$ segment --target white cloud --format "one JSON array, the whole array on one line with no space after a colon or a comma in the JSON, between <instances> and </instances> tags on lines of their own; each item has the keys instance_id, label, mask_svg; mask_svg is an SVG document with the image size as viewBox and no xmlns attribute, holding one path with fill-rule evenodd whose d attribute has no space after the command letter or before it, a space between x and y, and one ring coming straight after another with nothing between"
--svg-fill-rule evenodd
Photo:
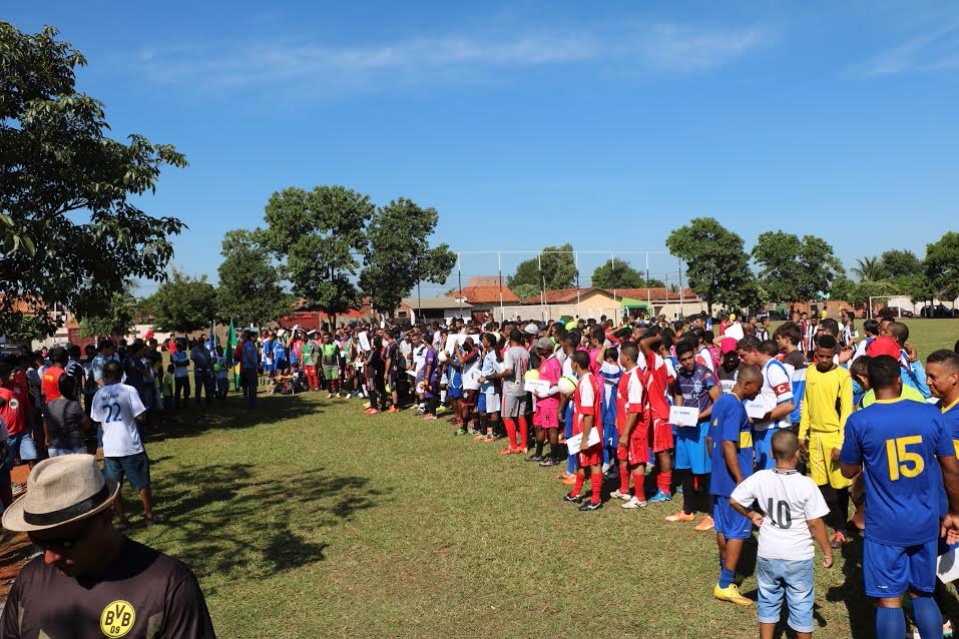
<instances>
[{"instance_id":1,"label":"white cloud","mask_svg":"<svg viewBox=\"0 0 959 639\"><path fill-rule=\"evenodd\" d=\"M205 87L227 87L318 79L336 86L354 86L373 82L423 80L439 74L487 68L514 68L556 66L588 62L623 65L649 72L694 72L713 68L728 62L769 41L768 33L760 29L714 30L663 24L650 27L586 31L542 30L500 37L456 35L411 38L388 43L335 46L309 39L265 41L240 45L182 45L174 47L143 47L134 64L150 80L161 83L190 83Z\"/></svg>"},{"instance_id":2,"label":"white cloud","mask_svg":"<svg viewBox=\"0 0 959 639\"><path fill-rule=\"evenodd\" d=\"M865 65L865 74L871 76L895 75L918 71L939 71L959 68L959 24L950 24L912 38L876 56Z\"/></svg>"}]
</instances>

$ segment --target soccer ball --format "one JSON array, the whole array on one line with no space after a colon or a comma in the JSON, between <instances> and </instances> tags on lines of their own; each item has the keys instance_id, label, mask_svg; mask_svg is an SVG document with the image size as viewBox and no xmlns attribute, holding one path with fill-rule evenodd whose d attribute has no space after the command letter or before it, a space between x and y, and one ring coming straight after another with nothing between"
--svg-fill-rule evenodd
<instances>
[{"instance_id":1,"label":"soccer ball","mask_svg":"<svg viewBox=\"0 0 959 639\"><path fill-rule=\"evenodd\" d=\"M220 364L218 363L213 365L213 370L218 373L222 370L222 368Z\"/></svg>"},{"instance_id":2,"label":"soccer ball","mask_svg":"<svg viewBox=\"0 0 959 639\"><path fill-rule=\"evenodd\" d=\"M444 350L445 351L440 351L438 355L438 359L439 363L446 363L448 360L448 355L446 351Z\"/></svg>"},{"instance_id":3,"label":"soccer ball","mask_svg":"<svg viewBox=\"0 0 959 639\"><path fill-rule=\"evenodd\" d=\"M558 385L559 391L564 395L568 396L574 394L577 384L577 380L569 376L564 376L559 380Z\"/></svg>"},{"instance_id":4,"label":"soccer ball","mask_svg":"<svg viewBox=\"0 0 959 639\"><path fill-rule=\"evenodd\" d=\"M524 381L535 381L539 379L539 371L534 369L526 372L524 376Z\"/></svg>"}]
</instances>

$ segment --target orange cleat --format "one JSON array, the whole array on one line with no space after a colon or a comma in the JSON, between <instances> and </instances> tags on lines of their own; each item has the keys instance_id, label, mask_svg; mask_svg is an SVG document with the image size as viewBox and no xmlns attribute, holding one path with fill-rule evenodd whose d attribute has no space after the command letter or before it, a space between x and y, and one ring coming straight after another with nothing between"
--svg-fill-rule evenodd
<instances>
[{"instance_id":1,"label":"orange cleat","mask_svg":"<svg viewBox=\"0 0 959 639\"><path fill-rule=\"evenodd\" d=\"M691 514L687 514L682 511L680 511L675 514L666 517L665 521L669 523L686 523L691 522L695 520L695 515Z\"/></svg>"}]
</instances>

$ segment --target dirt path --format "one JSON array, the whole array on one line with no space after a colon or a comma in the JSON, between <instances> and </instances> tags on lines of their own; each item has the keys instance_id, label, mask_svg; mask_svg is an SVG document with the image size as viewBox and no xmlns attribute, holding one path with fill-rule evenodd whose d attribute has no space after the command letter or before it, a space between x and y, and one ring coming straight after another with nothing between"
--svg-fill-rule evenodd
<instances>
[{"instance_id":1,"label":"dirt path","mask_svg":"<svg viewBox=\"0 0 959 639\"><path fill-rule=\"evenodd\" d=\"M0 535L0 610L6 601L7 595L22 567L28 559L36 550L25 534L2 531ZM13 469L11 474L13 483L26 483L29 470L25 464Z\"/></svg>"}]
</instances>

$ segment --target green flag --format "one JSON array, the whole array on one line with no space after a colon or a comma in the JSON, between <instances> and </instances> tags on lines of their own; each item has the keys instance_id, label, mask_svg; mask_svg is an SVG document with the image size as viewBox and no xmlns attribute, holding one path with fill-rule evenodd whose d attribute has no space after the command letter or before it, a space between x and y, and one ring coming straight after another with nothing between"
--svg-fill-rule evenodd
<instances>
[{"instance_id":1,"label":"green flag","mask_svg":"<svg viewBox=\"0 0 959 639\"><path fill-rule=\"evenodd\" d=\"M230 321L229 331L227 335L227 342L224 354L225 358L225 363L228 370L232 369L233 371L234 386L236 391L240 390L238 366L234 367L233 357L233 353L236 346L236 337L234 325L232 317Z\"/></svg>"}]
</instances>

